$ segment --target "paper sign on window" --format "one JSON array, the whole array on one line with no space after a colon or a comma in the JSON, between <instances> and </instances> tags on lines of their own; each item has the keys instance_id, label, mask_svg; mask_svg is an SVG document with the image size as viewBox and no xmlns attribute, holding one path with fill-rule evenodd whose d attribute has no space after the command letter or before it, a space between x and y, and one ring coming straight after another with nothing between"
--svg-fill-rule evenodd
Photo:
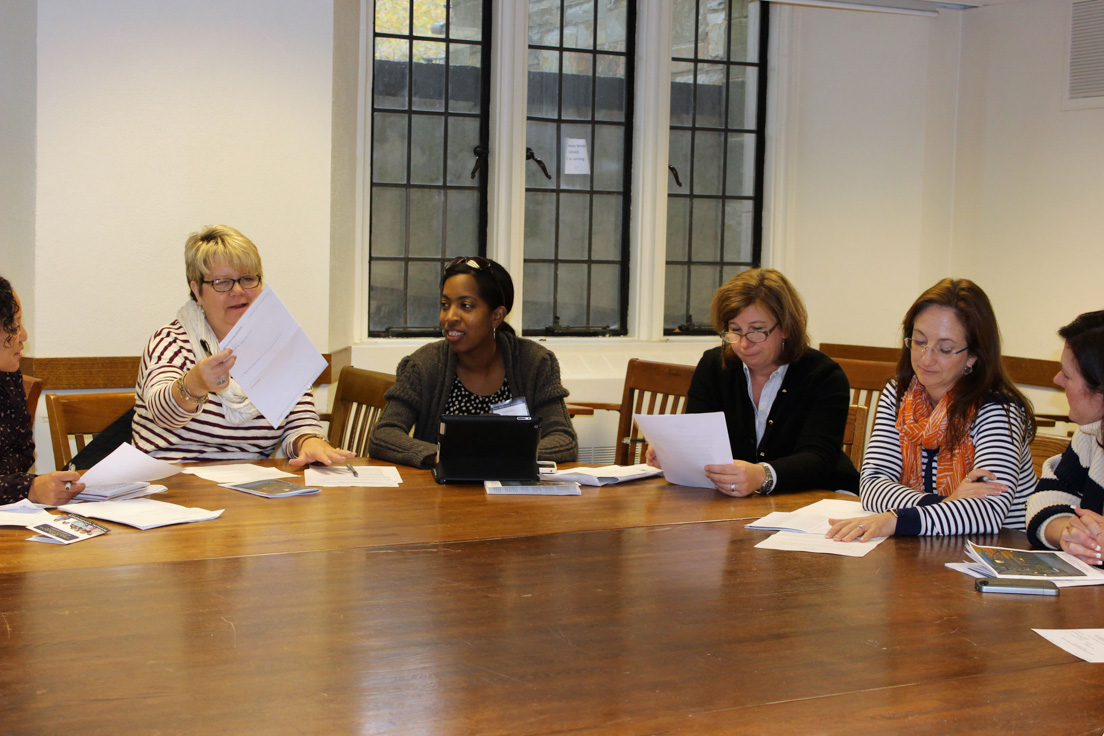
<instances>
[{"instance_id":1,"label":"paper sign on window","mask_svg":"<svg viewBox=\"0 0 1104 736\"><path fill-rule=\"evenodd\" d=\"M566 138L565 143L564 170L564 175L579 174L583 175L590 174L590 170L586 139L582 139Z\"/></svg>"}]
</instances>

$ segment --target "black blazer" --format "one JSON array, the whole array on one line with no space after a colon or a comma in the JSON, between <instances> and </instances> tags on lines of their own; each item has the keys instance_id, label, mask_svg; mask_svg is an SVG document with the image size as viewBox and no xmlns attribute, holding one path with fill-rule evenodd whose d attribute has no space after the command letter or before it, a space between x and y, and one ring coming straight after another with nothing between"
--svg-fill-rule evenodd
<instances>
[{"instance_id":1,"label":"black blazer","mask_svg":"<svg viewBox=\"0 0 1104 736\"><path fill-rule=\"evenodd\" d=\"M859 473L841 448L850 400L850 388L846 376L837 363L819 351L810 349L789 367L769 415L761 444L756 449L753 407L742 362L735 355L723 367L721 361L722 346L706 351L696 367L688 394L687 413L723 411L725 415L733 458L753 463L769 462L777 473L776 492L815 489L858 491Z\"/></svg>"}]
</instances>

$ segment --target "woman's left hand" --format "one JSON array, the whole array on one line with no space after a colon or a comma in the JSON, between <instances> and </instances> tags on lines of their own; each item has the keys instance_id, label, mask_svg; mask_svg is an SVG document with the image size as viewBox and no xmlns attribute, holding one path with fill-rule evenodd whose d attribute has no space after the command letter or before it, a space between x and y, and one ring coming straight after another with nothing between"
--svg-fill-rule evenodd
<instances>
[{"instance_id":1,"label":"woman's left hand","mask_svg":"<svg viewBox=\"0 0 1104 736\"><path fill-rule=\"evenodd\" d=\"M832 526L825 536L831 539L848 542L856 540L866 542L879 537L891 536L895 534L897 523L897 516L889 511L871 515L843 520L829 519Z\"/></svg>"},{"instance_id":2,"label":"woman's left hand","mask_svg":"<svg viewBox=\"0 0 1104 736\"><path fill-rule=\"evenodd\" d=\"M350 451L333 447L324 439L317 437L312 437L302 442L298 456L290 460L290 464L294 466L303 466L313 463L320 463L328 466L334 463L343 463L349 458L353 457L354 453Z\"/></svg>"}]
</instances>

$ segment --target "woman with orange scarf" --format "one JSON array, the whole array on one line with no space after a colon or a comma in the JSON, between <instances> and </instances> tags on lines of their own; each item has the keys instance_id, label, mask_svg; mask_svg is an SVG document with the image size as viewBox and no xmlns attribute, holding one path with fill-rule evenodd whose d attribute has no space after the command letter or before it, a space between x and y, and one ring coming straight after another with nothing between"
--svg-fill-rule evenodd
<instances>
[{"instance_id":1,"label":"woman with orange scarf","mask_svg":"<svg viewBox=\"0 0 1104 736\"><path fill-rule=\"evenodd\" d=\"M1029 445L1035 430L1033 409L1028 399L1013 385L1002 364L999 331L989 299L977 285L967 279L944 279L923 293L909 309L903 322L904 342L896 374L882 392L871 439L865 455L859 484L863 508L877 514L853 519L835 520L827 536L841 541L866 540L888 535L942 535L997 532L1002 526L1024 529L1025 498L1034 490L1035 479Z\"/></svg>"}]
</instances>

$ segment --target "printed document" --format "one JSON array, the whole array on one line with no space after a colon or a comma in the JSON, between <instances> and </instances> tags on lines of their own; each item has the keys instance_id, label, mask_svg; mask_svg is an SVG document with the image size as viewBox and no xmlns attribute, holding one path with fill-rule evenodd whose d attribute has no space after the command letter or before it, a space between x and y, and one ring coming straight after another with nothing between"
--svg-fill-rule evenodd
<instances>
[{"instance_id":1,"label":"printed document","mask_svg":"<svg viewBox=\"0 0 1104 736\"><path fill-rule=\"evenodd\" d=\"M0 506L0 526L15 526L28 527L49 521L53 518L52 514L25 498L17 502Z\"/></svg>"},{"instance_id":2,"label":"printed document","mask_svg":"<svg viewBox=\"0 0 1104 736\"><path fill-rule=\"evenodd\" d=\"M173 464L151 457L129 444L123 443L82 475L81 480L87 487L147 482L161 479L178 473L182 470Z\"/></svg>"},{"instance_id":3,"label":"printed document","mask_svg":"<svg viewBox=\"0 0 1104 736\"><path fill-rule=\"evenodd\" d=\"M715 487L705 474L704 466L710 464L729 464L733 462L725 418L722 412L697 414L647 415L634 414L634 419L654 450L667 481L674 484L693 487L710 488Z\"/></svg>"},{"instance_id":4,"label":"printed document","mask_svg":"<svg viewBox=\"0 0 1104 736\"><path fill-rule=\"evenodd\" d=\"M108 501L62 506L58 509L64 512L78 513L84 516L129 525L143 530L168 525L205 521L217 518L224 510L210 511L200 508L190 508L170 503L144 498L119 501Z\"/></svg>"},{"instance_id":5,"label":"printed document","mask_svg":"<svg viewBox=\"0 0 1104 736\"><path fill-rule=\"evenodd\" d=\"M353 475L345 466L336 466L307 467L304 472L304 483L309 486L322 487L397 487L403 482L396 466L356 466L357 477Z\"/></svg>"},{"instance_id":6,"label":"printed document","mask_svg":"<svg viewBox=\"0 0 1104 736\"><path fill-rule=\"evenodd\" d=\"M863 510L860 502L837 499L824 499L791 512L773 512L744 526L752 529L800 532L823 535L827 534L831 526L830 519L846 519L867 516L874 512Z\"/></svg>"},{"instance_id":7,"label":"printed document","mask_svg":"<svg viewBox=\"0 0 1104 736\"><path fill-rule=\"evenodd\" d=\"M887 538L880 537L867 542L854 541L850 542L837 541L826 538L822 535L799 532L780 531L755 545L756 548L790 551L797 551L838 555L856 557L863 557Z\"/></svg>"},{"instance_id":8,"label":"printed document","mask_svg":"<svg viewBox=\"0 0 1104 736\"><path fill-rule=\"evenodd\" d=\"M234 464L183 468L181 472L192 474L219 484L243 483L252 481L288 477L294 477L294 474L282 471L276 468L259 466L252 463L232 463Z\"/></svg>"},{"instance_id":9,"label":"printed document","mask_svg":"<svg viewBox=\"0 0 1104 736\"><path fill-rule=\"evenodd\" d=\"M265 418L274 428L279 426L313 382L326 368L325 358L317 351L298 323L270 287L266 287L219 345L221 349L232 349L237 360L232 370L233 377Z\"/></svg>"},{"instance_id":10,"label":"printed document","mask_svg":"<svg viewBox=\"0 0 1104 736\"><path fill-rule=\"evenodd\" d=\"M1064 650L1090 663L1104 663L1104 629L1097 628L1095 629L1032 629L1037 633Z\"/></svg>"}]
</instances>

